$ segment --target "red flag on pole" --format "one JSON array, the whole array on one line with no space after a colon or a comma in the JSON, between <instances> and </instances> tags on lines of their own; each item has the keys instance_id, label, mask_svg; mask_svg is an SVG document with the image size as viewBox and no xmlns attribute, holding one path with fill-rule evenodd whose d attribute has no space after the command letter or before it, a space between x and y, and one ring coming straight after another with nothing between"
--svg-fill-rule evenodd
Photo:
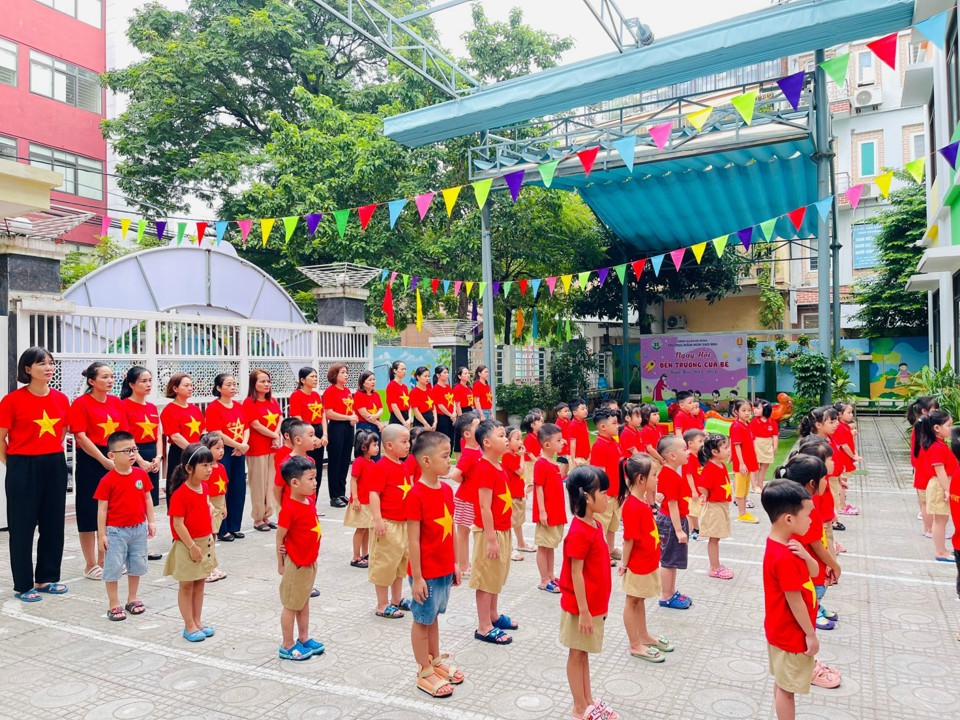
<instances>
[{"instance_id":1,"label":"red flag on pole","mask_svg":"<svg viewBox=\"0 0 960 720\"><path fill-rule=\"evenodd\" d=\"M394 312L392 294L392 284L388 284L385 293L382 305L382 308L385 314L388 327L394 328Z\"/></svg>"}]
</instances>

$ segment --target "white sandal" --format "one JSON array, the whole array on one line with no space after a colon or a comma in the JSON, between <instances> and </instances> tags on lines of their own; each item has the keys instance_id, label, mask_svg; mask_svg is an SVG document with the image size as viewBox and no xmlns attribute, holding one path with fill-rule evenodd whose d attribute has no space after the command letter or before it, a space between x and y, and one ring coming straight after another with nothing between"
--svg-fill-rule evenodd
<instances>
[{"instance_id":1,"label":"white sandal","mask_svg":"<svg viewBox=\"0 0 960 720\"><path fill-rule=\"evenodd\" d=\"M99 565L96 565L89 570L83 573L83 576L88 579L98 581L102 580L102 576L103 570Z\"/></svg>"}]
</instances>

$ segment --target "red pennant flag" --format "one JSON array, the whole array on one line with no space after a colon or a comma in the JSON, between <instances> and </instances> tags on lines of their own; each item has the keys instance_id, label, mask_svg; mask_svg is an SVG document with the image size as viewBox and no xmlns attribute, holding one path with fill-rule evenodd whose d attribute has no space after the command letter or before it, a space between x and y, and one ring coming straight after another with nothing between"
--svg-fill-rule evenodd
<instances>
[{"instance_id":1,"label":"red pennant flag","mask_svg":"<svg viewBox=\"0 0 960 720\"><path fill-rule=\"evenodd\" d=\"M202 244L205 233L207 227L207 223L198 221L196 224L197 230L197 238L198 245Z\"/></svg>"},{"instance_id":2,"label":"red pennant flag","mask_svg":"<svg viewBox=\"0 0 960 720\"><path fill-rule=\"evenodd\" d=\"M357 209L362 231L364 232L378 206L375 204L371 204Z\"/></svg>"},{"instance_id":3,"label":"red pennant flag","mask_svg":"<svg viewBox=\"0 0 960 720\"><path fill-rule=\"evenodd\" d=\"M894 32L889 35L867 44L867 47L883 62L892 69L896 69L896 64L898 40L898 33Z\"/></svg>"},{"instance_id":4,"label":"red pennant flag","mask_svg":"<svg viewBox=\"0 0 960 720\"><path fill-rule=\"evenodd\" d=\"M528 281L525 279L521 279L518 283L522 296L524 296L528 286Z\"/></svg>"},{"instance_id":5,"label":"red pennant flag","mask_svg":"<svg viewBox=\"0 0 960 720\"><path fill-rule=\"evenodd\" d=\"M804 220L806 211L806 207L804 206L787 213L787 215L793 224L798 233Z\"/></svg>"},{"instance_id":6,"label":"red pennant flag","mask_svg":"<svg viewBox=\"0 0 960 720\"><path fill-rule=\"evenodd\" d=\"M431 283L432 293L435 294L437 293L440 282L440 279L431 279Z\"/></svg>"},{"instance_id":7,"label":"red pennant flag","mask_svg":"<svg viewBox=\"0 0 960 720\"><path fill-rule=\"evenodd\" d=\"M385 293L382 305L382 308L385 314L388 327L394 328L394 312L392 294L392 284L388 284Z\"/></svg>"},{"instance_id":8,"label":"red pennant flag","mask_svg":"<svg viewBox=\"0 0 960 720\"><path fill-rule=\"evenodd\" d=\"M631 263L635 277L639 280L643 271L646 261L645 259L641 259L635 261Z\"/></svg>"},{"instance_id":9,"label":"red pennant flag","mask_svg":"<svg viewBox=\"0 0 960 720\"><path fill-rule=\"evenodd\" d=\"M585 172L585 176L588 177L592 169L600 148L598 145L597 147L589 148L581 151L577 153Z\"/></svg>"}]
</instances>

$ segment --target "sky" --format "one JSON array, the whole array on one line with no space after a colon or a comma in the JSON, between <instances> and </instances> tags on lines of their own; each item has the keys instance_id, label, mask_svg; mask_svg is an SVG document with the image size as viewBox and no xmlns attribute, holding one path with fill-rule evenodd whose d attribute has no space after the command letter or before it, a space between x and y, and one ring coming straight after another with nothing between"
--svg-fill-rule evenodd
<instances>
[{"instance_id":1,"label":"sky","mask_svg":"<svg viewBox=\"0 0 960 720\"><path fill-rule=\"evenodd\" d=\"M562 37L572 36L576 46L565 54L562 62L567 63L614 52L616 48L589 10L586 1L599 8L601 0L480 0L489 19L506 21L511 7L520 6L524 9L524 21L535 28L551 32ZM682 0L678 2L663 2L659 0L616 0L625 18L636 17L651 28L658 39L768 7L772 4L771 0ZM465 51L460 35L471 26L471 2L437 12L432 16L444 46L457 57L464 57ZM435 0L435 5L441 4L443 0Z\"/></svg>"}]
</instances>

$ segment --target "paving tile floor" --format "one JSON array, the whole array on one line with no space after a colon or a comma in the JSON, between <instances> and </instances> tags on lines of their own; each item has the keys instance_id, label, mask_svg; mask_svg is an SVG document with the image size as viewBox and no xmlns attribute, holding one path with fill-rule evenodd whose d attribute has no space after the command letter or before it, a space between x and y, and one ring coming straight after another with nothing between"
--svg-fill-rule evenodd
<instances>
[{"instance_id":1,"label":"paving tile floor","mask_svg":"<svg viewBox=\"0 0 960 720\"><path fill-rule=\"evenodd\" d=\"M451 720L570 718L570 702L565 676L566 651L558 644L558 599L538 590L534 555L514 564L500 607L521 624L510 647L492 647L473 640L474 598L466 588L454 591L448 612L441 620L441 644L465 670L468 679L449 700L432 700L415 688L408 619L386 621L373 616L374 594L364 571L348 567L352 530L341 527L342 511L325 507L318 582L323 594L311 604L314 635L328 645L326 655L298 664L277 659L279 607L272 535L248 531L245 540L220 544L217 552L228 579L208 586L204 615L218 629L215 637L195 645L182 640L175 581L161 576L162 563L151 563L141 591L148 613L119 623L108 622L102 584L82 578L79 548L72 519L68 519L64 574L70 593L27 606L12 597L5 537L0 543L0 718L248 718L329 720L443 718ZM837 690L816 689L798 701L799 718L903 720L958 717L960 702L956 570L952 565L934 562L931 542L921 537L908 465L904 422L890 418L862 418L859 442L868 475L855 478L850 496L863 515L845 520L848 530L836 535L847 547L840 586L830 589L825 600L843 619L835 631L821 633L821 660L842 670L844 683ZM696 601L688 612L648 607L650 629L674 640L678 649L660 666L630 658L621 621L623 596L615 579L603 654L591 658L594 689L626 718L769 718L774 717L762 627L761 551L768 524L764 516L758 526L735 525L733 538L721 544L721 558L737 575L729 582L707 578L705 543L692 544L690 569L680 573L679 587ZM169 531L161 521L161 537L169 541Z\"/></svg>"}]
</instances>

